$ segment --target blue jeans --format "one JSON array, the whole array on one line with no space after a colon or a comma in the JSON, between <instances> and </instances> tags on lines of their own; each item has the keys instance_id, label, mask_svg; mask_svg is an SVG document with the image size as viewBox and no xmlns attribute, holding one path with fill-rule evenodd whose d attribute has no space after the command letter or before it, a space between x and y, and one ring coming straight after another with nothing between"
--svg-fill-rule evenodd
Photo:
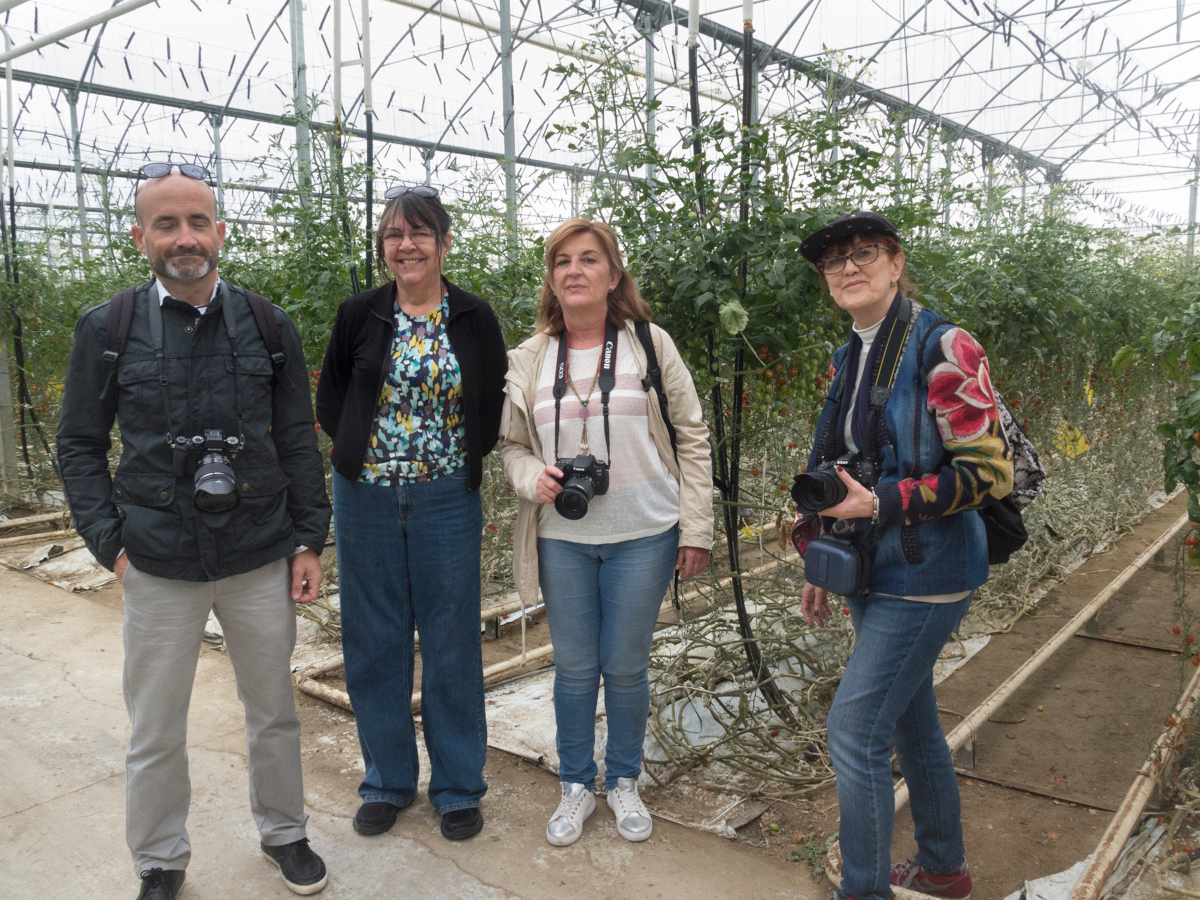
<instances>
[{"instance_id":1,"label":"blue jeans","mask_svg":"<svg viewBox=\"0 0 1200 900\"><path fill-rule=\"evenodd\" d=\"M887 594L874 593L847 598L857 640L828 716L827 727L830 754L836 775L840 814L839 840L843 860L841 897L859 900L889 900L890 855L895 814L890 745L894 740L902 773L908 785L920 865L935 874L954 873L965 861L959 793L951 756L940 725L933 687L933 666L941 650L970 605L970 596L952 604L933 604L907 600Z\"/></svg>"},{"instance_id":2,"label":"blue jeans","mask_svg":"<svg viewBox=\"0 0 1200 900\"><path fill-rule=\"evenodd\" d=\"M335 524L340 585L342 637L347 687L354 710L366 773L358 791L364 802L386 801L402 808L412 802L417 792L419 763L411 704L414 672L414 627L420 632L422 656L421 698L424 738L431 762L429 799L439 814L478 805L487 788L482 774L486 756L486 731L480 635L480 570L482 507L480 491L469 491L467 467L427 482L388 486L353 483L335 472L333 476Z\"/></svg>"},{"instance_id":3,"label":"blue jeans","mask_svg":"<svg viewBox=\"0 0 1200 900\"><path fill-rule=\"evenodd\" d=\"M598 770L594 758L596 708L601 675L604 683L608 737L605 756L605 787L614 787L619 777L637 778L641 772L642 751L649 711L648 665L651 642L661 604L671 579L678 550L678 529L674 526L661 534L616 543L590 544L538 538L539 577L554 649L555 674L554 697L561 782L594 786Z\"/></svg>"}]
</instances>

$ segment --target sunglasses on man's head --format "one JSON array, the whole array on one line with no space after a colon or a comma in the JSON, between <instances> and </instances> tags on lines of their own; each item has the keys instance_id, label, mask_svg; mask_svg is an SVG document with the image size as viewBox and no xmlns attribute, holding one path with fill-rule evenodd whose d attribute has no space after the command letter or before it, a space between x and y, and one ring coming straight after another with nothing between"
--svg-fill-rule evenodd
<instances>
[{"instance_id":1,"label":"sunglasses on man's head","mask_svg":"<svg viewBox=\"0 0 1200 900\"><path fill-rule=\"evenodd\" d=\"M167 176L175 170L186 177L207 183L211 177L209 172L205 167L193 164L185 164L154 162L145 164L139 171L139 176L148 179L155 179Z\"/></svg>"},{"instance_id":2,"label":"sunglasses on man's head","mask_svg":"<svg viewBox=\"0 0 1200 900\"><path fill-rule=\"evenodd\" d=\"M391 200L409 193L415 194L416 196L430 199L439 197L439 193L437 189L428 185L398 185L387 190L384 195L385 200Z\"/></svg>"}]
</instances>

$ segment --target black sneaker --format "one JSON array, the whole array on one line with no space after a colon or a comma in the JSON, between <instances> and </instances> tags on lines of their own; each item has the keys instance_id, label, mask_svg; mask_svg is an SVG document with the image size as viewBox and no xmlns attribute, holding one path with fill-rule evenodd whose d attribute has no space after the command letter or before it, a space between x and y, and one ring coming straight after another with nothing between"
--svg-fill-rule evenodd
<instances>
[{"instance_id":1,"label":"black sneaker","mask_svg":"<svg viewBox=\"0 0 1200 900\"><path fill-rule=\"evenodd\" d=\"M385 833L394 825L400 808L386 801L374 801L363 803L353 819L353 826L356 832L365 835L375 835Z\"/></svg>"},{"instance_id":2,"label":"black sneaker","mask_svg":"<svg viewBox=\"0 0 1200 900\"><path fill-rule=\"evenodd\" d=\"M166 870L156 867L140 873L141 881L141 887L137 900L173 900L180 894L185 878L185 872L181 870Z\"/></svg>"},{"instance_id":3,"label":"black sneaker","mask_svg":"<svg viewBox=\"0 0 1200 900\"><path fill-rule=\"evenodd\" d=\"M324 862L308 845L308 839L301 839L294 842L279 846L260 845L265 856L279 867L284 881L288 888L297 894L308 895L316 893L323 889L327 882L327 872Z\"/></svg>"},{"instance_id":4,"label":"black sneaker","mask_svg":"<svg viewBox=\"0 0 1200 900\"><path fill-rule=\"evenodd\" d=\"M483 826L483 818L478 806L450 811L441 816L441 833L447 840L462 840L478 834Z\"/></svg>"}]
</instances>

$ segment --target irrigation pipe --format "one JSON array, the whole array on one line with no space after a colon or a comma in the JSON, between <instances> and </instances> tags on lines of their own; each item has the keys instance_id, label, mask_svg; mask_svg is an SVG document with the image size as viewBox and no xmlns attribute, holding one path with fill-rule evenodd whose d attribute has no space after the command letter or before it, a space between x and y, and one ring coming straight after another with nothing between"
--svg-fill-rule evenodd
<instances>
[{"instance_id":1,"label":"irrigation pipe","mask_svg":"<svg viewBox=\"0 0 1200 900\"><path fill-rule=\"evenodd\" d=\"M1060 648L1069 641L1083 625L1188 524L1189 518L1185 513L1179 519L1115 578L1046 643L1011 675L982 703L962 720L945 738L952 754L962 747L987 720ZM828 854L825 867L831 881L840 887L840 845L835 843ZM907 804L909 797L908 785L901 778L895 786L895 807L897 811ZM893 887L893 894L900 900L910 900L923 895ZM1193 689L1191 684L1185 697L1191 698ZM1070 900L1082 900L1073 894Z\"/></svg>"},{"instance_id":2,"label":"irrigation pipe","mask_svg":"<svg viewBox=\"0 0 1200 900\"><path fill-rule=\"evenodd\" d=\"M1100 841L1084 871L1067 900L1096 900L1111 874L1126 843L1140 819L1142 811L1152 794L1168 764L1176 741L1194 711L1200 695L1200 669L1193 676L1179 701L1180 714L1177 723L1163 732L1159 737Z\"/></svg>"},{"instance_id":3,"label":"irrigation pipe","mask_svg":"<svg viewBox=\"0 0 1200 900\"><path fill-rule=\"evenodd\" d=\"M343 656L339 654L304 667L295 674L296 687L303 692L323 700L348 711L353 711L348 693L321 683L314 679L318 676L335 670L343 665ZM520 668L527 663L550 657L553 653L553 645L547 645L525 653L525 664L519 655L485 668L483 674L485 682ZM414 713L419 712L421 703L421 693L418 691L413 693L411 707Z\"/></svg>"}]
</instances>

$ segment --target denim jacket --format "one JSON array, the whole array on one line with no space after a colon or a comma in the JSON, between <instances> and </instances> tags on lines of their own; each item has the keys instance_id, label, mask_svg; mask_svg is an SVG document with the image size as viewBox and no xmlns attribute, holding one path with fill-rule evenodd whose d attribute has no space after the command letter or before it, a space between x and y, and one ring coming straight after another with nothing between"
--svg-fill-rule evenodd
<instances>
[{"instance_id":1,"label":"denim jacket","mask_svg":"<svg viewBox=\"0 0 1200 900\"><path fill-rule=\"evenodd\" d=\"M992 500L1007 496L1012 486L1012 453L1001 427L986 355L972 336L913 302L913 326L900 363L877 437L881 476L875 489L879 500L879 524L871 528L867 520L854 520L856 540L869 546L874 542L869 590L901 596L945 594L976 589L988 579L988 559L984 525L976 510ZM829 450L843 445L840 437L831 433L836 427L840 391L853 389L854 361L847 361L848 343L833 353L831 391L817 424L815 445L806 470L810 471L837 454ZM924 345L924 360L918 363L918 348ZM826 520L826 532L834 521Z\"/></svg>"}]
</instances>

